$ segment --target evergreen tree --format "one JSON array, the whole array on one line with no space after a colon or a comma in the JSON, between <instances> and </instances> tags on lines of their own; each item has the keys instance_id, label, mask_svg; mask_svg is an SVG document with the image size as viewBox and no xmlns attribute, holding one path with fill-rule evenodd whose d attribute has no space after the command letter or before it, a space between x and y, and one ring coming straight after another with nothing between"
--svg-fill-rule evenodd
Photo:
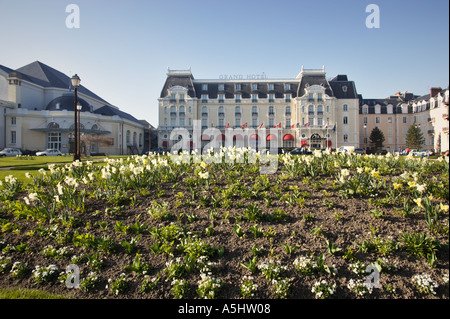
<instances>
[{"instance_id":1,"label":"evergreen tree","mask_svg":"<svg viewBox=\"0 0 450 319\"><path fill-rule=\"evenodd\" d=\"M420 127L416 127L415 125L411 125L408 130L406 137L406 147L412 149L416 149L418 150L424 145L425 141L422 131L421 131Z\"/></svg>"},{"instance_id":2,"label":"evergreen tree","mask_svg":"<svg viewBox=\"0 0 450 319\"><path fill-rule=\"evenodd\" d=\"M385 142L385 137L382 131L377 127L375 127L372 131L369 138L370 139L371 147L375 152L382 149L383 145L384 140Z\"/></svg>"}]
</instances>

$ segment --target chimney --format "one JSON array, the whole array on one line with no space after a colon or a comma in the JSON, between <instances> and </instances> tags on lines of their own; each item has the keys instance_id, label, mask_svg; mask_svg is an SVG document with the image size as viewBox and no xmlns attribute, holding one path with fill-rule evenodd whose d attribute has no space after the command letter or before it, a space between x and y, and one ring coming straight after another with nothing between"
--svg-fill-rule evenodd
<instances>
[{"instance_id":1,"label":"chimney","mask_svg":"<svg viewBox=\"0 0 450 319\"><path fill-rule=\"evenodd\" d=\"M430 90L430 98L434 97L442 91L442 88L438 87L432 87Z\"/></svg>"}]
</instances>

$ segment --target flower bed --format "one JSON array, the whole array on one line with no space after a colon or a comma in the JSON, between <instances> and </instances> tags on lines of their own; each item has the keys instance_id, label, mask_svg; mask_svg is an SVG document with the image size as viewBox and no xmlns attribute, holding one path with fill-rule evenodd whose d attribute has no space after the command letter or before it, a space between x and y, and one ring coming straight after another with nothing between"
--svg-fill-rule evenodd
<instances>
[{"instance_id":1,"label":"flower bed","mask_svg":"<svg viewBox=\"0 0 450 319\"><path fill-rule=\"evenodd\" d=\"M261 175L261 154L251 154L245 149L228 148L210 156L174 157L155 155L105 160L104 165L93 165L90 161L51 166L35 175L27 175L31 181L26 187L13 176L7 176L0 185L0 287L36 288L60 294L65 293L77 298L350 298L448 298L449 163L444 159L431 160L396 156L367 156L316 152L312 155L295 156L288 154L278 155L276 172ZM68 287L66 278L75 274L65 272L67 265L76 265L80 271L77 278L81 284Z\"/></svg>"}]
</instances>

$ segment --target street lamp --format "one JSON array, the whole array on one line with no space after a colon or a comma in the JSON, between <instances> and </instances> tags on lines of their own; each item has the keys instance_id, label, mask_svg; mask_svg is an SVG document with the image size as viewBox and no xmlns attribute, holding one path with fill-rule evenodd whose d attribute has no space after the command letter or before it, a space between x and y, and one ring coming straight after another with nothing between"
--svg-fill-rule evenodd
<instances>
[{"instance_id":1,"label":"street lamp","mask_svg":"<svg viewBox=\"0 0 450 319\"><path fill-rule=\"evenodd\" d=\"M77 94L77 90L80 85L81 80L77 74L75 74L71 79L72 86L74 87L74 131L75 129L74 134L75 139L74 146L74 154L73 161L80 160L79 147L78 125L78 121L77 112L78 107Z\"/></svg>"},{"instance_id":2,"label":"street lamp","mask_svg":"<svg viewBox=\"0 0 450 319\"><path fill-rule=\"evenodd\" d=\"M367 125L365 122L364 127L364 138L365 150L365 154L367 154L367 139L366 135L367 129L366 131L367 127Z\"/></svg>"}]
</instances>

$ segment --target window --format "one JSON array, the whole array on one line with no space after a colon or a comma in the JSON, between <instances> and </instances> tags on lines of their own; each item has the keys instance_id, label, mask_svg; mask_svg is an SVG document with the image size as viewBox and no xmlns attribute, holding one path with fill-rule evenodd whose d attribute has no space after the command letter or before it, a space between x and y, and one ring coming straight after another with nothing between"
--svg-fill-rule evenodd
<instances>
[{"instance_id":1,"label":"window","mask_svg":"<svg viewBox=\"0 0 450 319\"><path fill-rule=\"evenodd\" d=\"M291 99L292 95L290 94L285 94L285 102L291 102Z\"/></svg>"},{"instance_id":2,"label":"window","mask_svg":"<svg viewBox=\"0 0 450 319\"><path fill-rule=\"evenodd\" d=\"M252 86L252 90L255 91L258 89L258 85L255 83L253 83Z\"/></svg>"},{"instance_id":3,"label":"window","mask_svg":"<svg viewBox=\"0 0 450 319\"><path fill-rule=\"evenodd\" d=\"M392 123L392 117L388 117L387 121L388 123Z\"/></svg>"},{"instance_id":4,"label":"window","mask_svg":"<svg viewBox=\"0 0 450 319\"><path fill-rule=\"evenodd\" d=\"M235 109L235 116L239 116L240 118L241 114L240 106L236 106Z\"/></svg>"},{"instance_id":5,"label":"window","mask_svg":"<svg viewBox=\"0 0 450 319\"><path fill-rule=\"evenodd\" d=\"M287 116L291 116L291 110L290 106L287 106L285 111L285 115Z\"/></svg>"},{"instance_id":6,"label":"window","mask_svg":"<svg viewBox=\"0 0 450 319\"><path fill-rule=\"evenodd\" d=\"M268 86L268 90L274 90L274 84L273 83L269 83Z\"/></svg>"},{"instance_id":7,"label":"window","mask_svg":"<svg viewBox=\"0 0 450 319\"><path fill-rule=\"evenodd\" d=\"M269 115L274 115L274 107L273 106L269 106Z\"/></svg>"},{"instance_id":8,"label":"window","mask_svg":"<svg viewBox=\"0 0 450 319\"><path fill-rule=\"evenodd\" d=\"M318 115L322 115L323 113L323 106L321 105L319 105L317 109L317 111Z\"/></svg>"},{"instance_id":9,"label":"window","mask_svg":"<svg viewBox=\"0 0 450 319\"><path fill-rule=\"evenodd\" d=\"M407 123L407 117L403 117L403 123Z\"/></svg>"},{"instance_id":10,"label":"window","mask_svg":"<svg viewBox=\"0 0 450 319\"><path fill-rule=\"evenodd\" d=\"M258 116L258 107L257 106L253 106L252 109L252 116Z\"/></svg>"},{"instance_id":11,"label":"window","mask_svg":"<svg viewBox=\"0 0 450 319\"><path fill-rule=\"evenodd\" d=\"M274 102L275 100L275 94L269 94L268 96L269 102Z\"/></svg>"},{"instance_id":12,"label":"window","mask_svg":"<svg viewBox=\"0 0 450 319\"><path fill-rule=\"evenodd\" d=\"M47 138L47 148L51 149L55 149L60 150L61 148L61 133L49 132Z\"/></svg>"},{"instance_id":13,"label":"window","mask_svg":"<svg viewBox=\"0 0 450 319\"><path fill-rule=\"evenodd\" d=\"M241 125L241 121L240 117L238 118L236 118L235 121L235 127L240 127Z\"/></svg>"},{"instance_id":14,"label":"window","mask_svg":"<svg viewBox=\"0 0 450 319\"><path fill-rule=\"evenodd\" d=\"M220 91L224 91L224 84L219 84L218 87L219 92Z\"/></svg>"},{"instance_id":15,"label":"window","mask_svg":"<svg viewBox=\"0 0 450 319\"><path fill-rule=\"evenodd\" d=\"M179 121L180 125L180 127L184 127L185 125L185 118L183 117L181 117Z\"/></svg>"},{"instance_id":16,"label":"window","mask_svg":"<svg viewBox=\"0 0 450 319\"><path fill-rule=\"evenodd\" d=\"M129 145L131 140L131 132L128 130L127 129L126 136L126 144Z\"/></svg>"},{"instance_id":17,"label":"window","mask_svg":"<svg viewBox=\"0 0 450 319\"><path fill-rule=\"evenodd\" d=\"M219 119L219 128L223 128L224 126L224 119Z\"/></svg>"},{"instance_id":18,"label":"window","mask_svg":"<svg viewBox=\"0 0 450 319\"><path fill-rule=\"evenodd\" d=\"M206 106L204 106L203 105L201 114L203 117L207 117L208 115L208 110Z\"/></svg>"},{"instance_id":19,"label":"window","mask_svg":"<svg viewBox=\"0 0 450 319\"><path fill-rule=\"evenodd\" d=\"M322 118L318 118L317 120L317 124L318 126L322 126L323 124L323 119Z\"/></svg>"},{"instance_id":20,"label":"window","mask_svg":"<svg viewBox=\"0 0 450 319\"><path fill-rule=\"evenodd\" d=\"M348 141L348 135L346 134L344 134L343 139L344 137L344 142L347 143Z\"/></svg>"},{"instance_id":21,"label":"window","mask_svg":"<svg viewBox=\"0 0 450 319\"><path fill-rule=\"evenodd\" d=\"M368 118L367 117L363 117L363 123L366 124L368 123Z\"/></svg>"},{"instance_id":22,"label":"window","mask_svg":"<svg viewBox=\"0 0 450 319\"><path fill-rule=\"evenodd\" d=\"M348 124L348 118L349 117L345 116L343 118L343 124Z\"/></svg>"},{"instance_id":23,"label":"window","mask_svg":"<svg viewBox=\"0 0 450 319\"><path fill-rule=\"evenodd\" d=\"M176 101L176 94L171 94L170 101L172 102Z\"/></svg>"},{"instance_id":24,"label":"window","mask_svg":"<svg viewBox=\"0 0 450 319\"><path fill-rule=\"evenodd\" d=\"M348 88L348 87L344 85L343 87L342 85L342 90L343 92L347 92Z\"/></svg>"},{"instance_id":25,"label":"window","mask_svg":"<svg viewBox=\"0 0 450 319\"><path fill-rule=\"evenodd\" d=\"M314 113L314 106L313 105L309 105L308 108L308 113L311 115L315 114Z\"/></svg>"},{"instance_id":26,"label":"window","mask_svg":"<svg viewBox=\"0 0 450 319\"><path fill-rule=\"evenodd\" d=\"M252 121L252 127L254 128L258 127L258 119L257 118L253 118Z\"/></svg>"},{"instance_id":27,"label":"window","mask_svg":"<svg viewBox=\"0 0 450 319\"><path fill-rule=\"evenodd\" d=\"M286 122L285 127L287 128L291 128L291 119L286 119L286 120L285 124Z\"/></svg>"},{"instance_id":28,"label":"window","mask_svg":"<svg viewBox=\"0 0 450 319\"><path fill-rule=\"evenodd\" d=\"M318 101L323 101L323 94L322 93L318 93Z\"/></svg>"},{"instance_id":29,"label":"window","mask_svg":"<svg viewBox=\"0 0 450 319\"><path fill-rule=\"evenodd\" d=\"M272 128L274 125L274 120L275 119L271 118L269 120L269 128Z\"/></svg>"},{"instance_id":30,"label":"window","mask_svg":"<svg viewBox=\"0 0 450 319\"><path fill-rule=\"evenodd\" d=\"M315 101L314 100L314 94L312 93L310 93L308 97L308 101L311 102Z\"/></svg>"},{"instance_id":31,"label":"window","mask_svg":"<svg viewBox=\"0 0 450 319\"><path fill-rule=\"evenodd\" d=\"M258 94L251 94L252 103L257 103L258 101Z\"/></svg>"},{"instance_id":32,"label":"window","mask_svg":"<svg viewBox=\"0 0 450 319\"><path fill-rule=\"evenodd\" d=\"M16 144L16 131L11 131L11 144Z\"/></svg>"},{"instance_id":33,"label":"window","mask_svg":"<svg viewBox=\"0 0 450 319\"><path fill-rule=\"evenodd\" d=\"M201 97L202 103L208 103L208 95L206 94L202 94Z\"/></svg>"},{"instance_id":34,"label":"window","mask_svg":"<svg viewBox=\"0 0 450 319\"><path fill-rule=\"evenodd\" d=\"M241 94L235 94L235 102L240 103L241 101Z\"/></svg>"},{"instance_id":35,"label":"window","mask_svg":"<svg viewBox=\"0 0 450 319\"><path fill-rule=\"evenodd\" d=\"M219 103L223 103L225 99L225 95L223 94L218 94L218 101Z\"/></svg>"},{"instance_id":36,"label":"window","mask_svg":"<svg viewBox=\"0 0 450 319\"><path fill-rule=\"evenodd\" d=\"M284 88L286 90L290 90L290 83L285 83Z\"/></svg>"},{"instance_id":37,"label":"window","mask_svg":"<svg viewBox=\"0 0 450 319\"><path fill-rule=\"evenodd\" d=\"M348 111L348 105L346 104L343 105L343 110L344 112Z\"/></svg>"},{"instance_id":38,"label":"window","mask_svg":"<svg viewBox=\"0 0 450 319\"><path fill-rule=\"evenodd\" d=\"M376 124L379 124L380 122L380 117L376 117L375 120Z\"/></svg>"},{"instance_id":39,"label":"window","mask_svg":"<svg viewBox=\"0 0 450 319\"><path fill-rule=\"evenodd\" d=\"M181 101L185 101L185 95L184 94L180 94L179 100Z\"/></svg>"},{"instance_id":40,"label":"window","mask_svg":"<svg viewBox=\"0 0 450 319\"><path fill-rule=\"evenodd\" d=\"M224 108L223 106L219 106L218 114L220 118L221 117L225 116Z\"/></svg>"},{"instance_id":41,"label":"window","mask_svg":"<svg viewBox=\"0 0 450 319\"><path fill-rule=\"evenodd\" d=\"M11 117L11 125L16 125L16 117Z\"/></svg>"},{"instance_id":42,"label":"window","mask_svg":"<svg viewBox=\"0 0 450 319\"><path fill-rule=\"evenodd\" d=\"M202 89L203 91L207 91L208 89L208 84L202 84Z\"/></svg>"},{"instance_id":43,"label":"window","mask_svg":"<svg viewBox=\"0 0 450 319\"><path fill-rule=\"evenodd\" d=\"M235 89L236 91L240 91L241 89L241 84L235 84Z\"/></svg>"},{"instance_id":44,"label":"window","mask_svg":"<svg viewBox=\"0 0 450 319\"><path fill-rule=\"evenodd\" d=\"M369 106L365 105L363 107L363 114L368 114L368 107Z\"/></svg>"},{"instance_id":45,"label":"window","mask_svg":"<svg viewBox=\"0 0 450 319\"><path fill-rule=\"evenodd\" d=\"M329 105L327 105L326 108L326 112L329 113Z\"/></svg>"}]
</instances>

